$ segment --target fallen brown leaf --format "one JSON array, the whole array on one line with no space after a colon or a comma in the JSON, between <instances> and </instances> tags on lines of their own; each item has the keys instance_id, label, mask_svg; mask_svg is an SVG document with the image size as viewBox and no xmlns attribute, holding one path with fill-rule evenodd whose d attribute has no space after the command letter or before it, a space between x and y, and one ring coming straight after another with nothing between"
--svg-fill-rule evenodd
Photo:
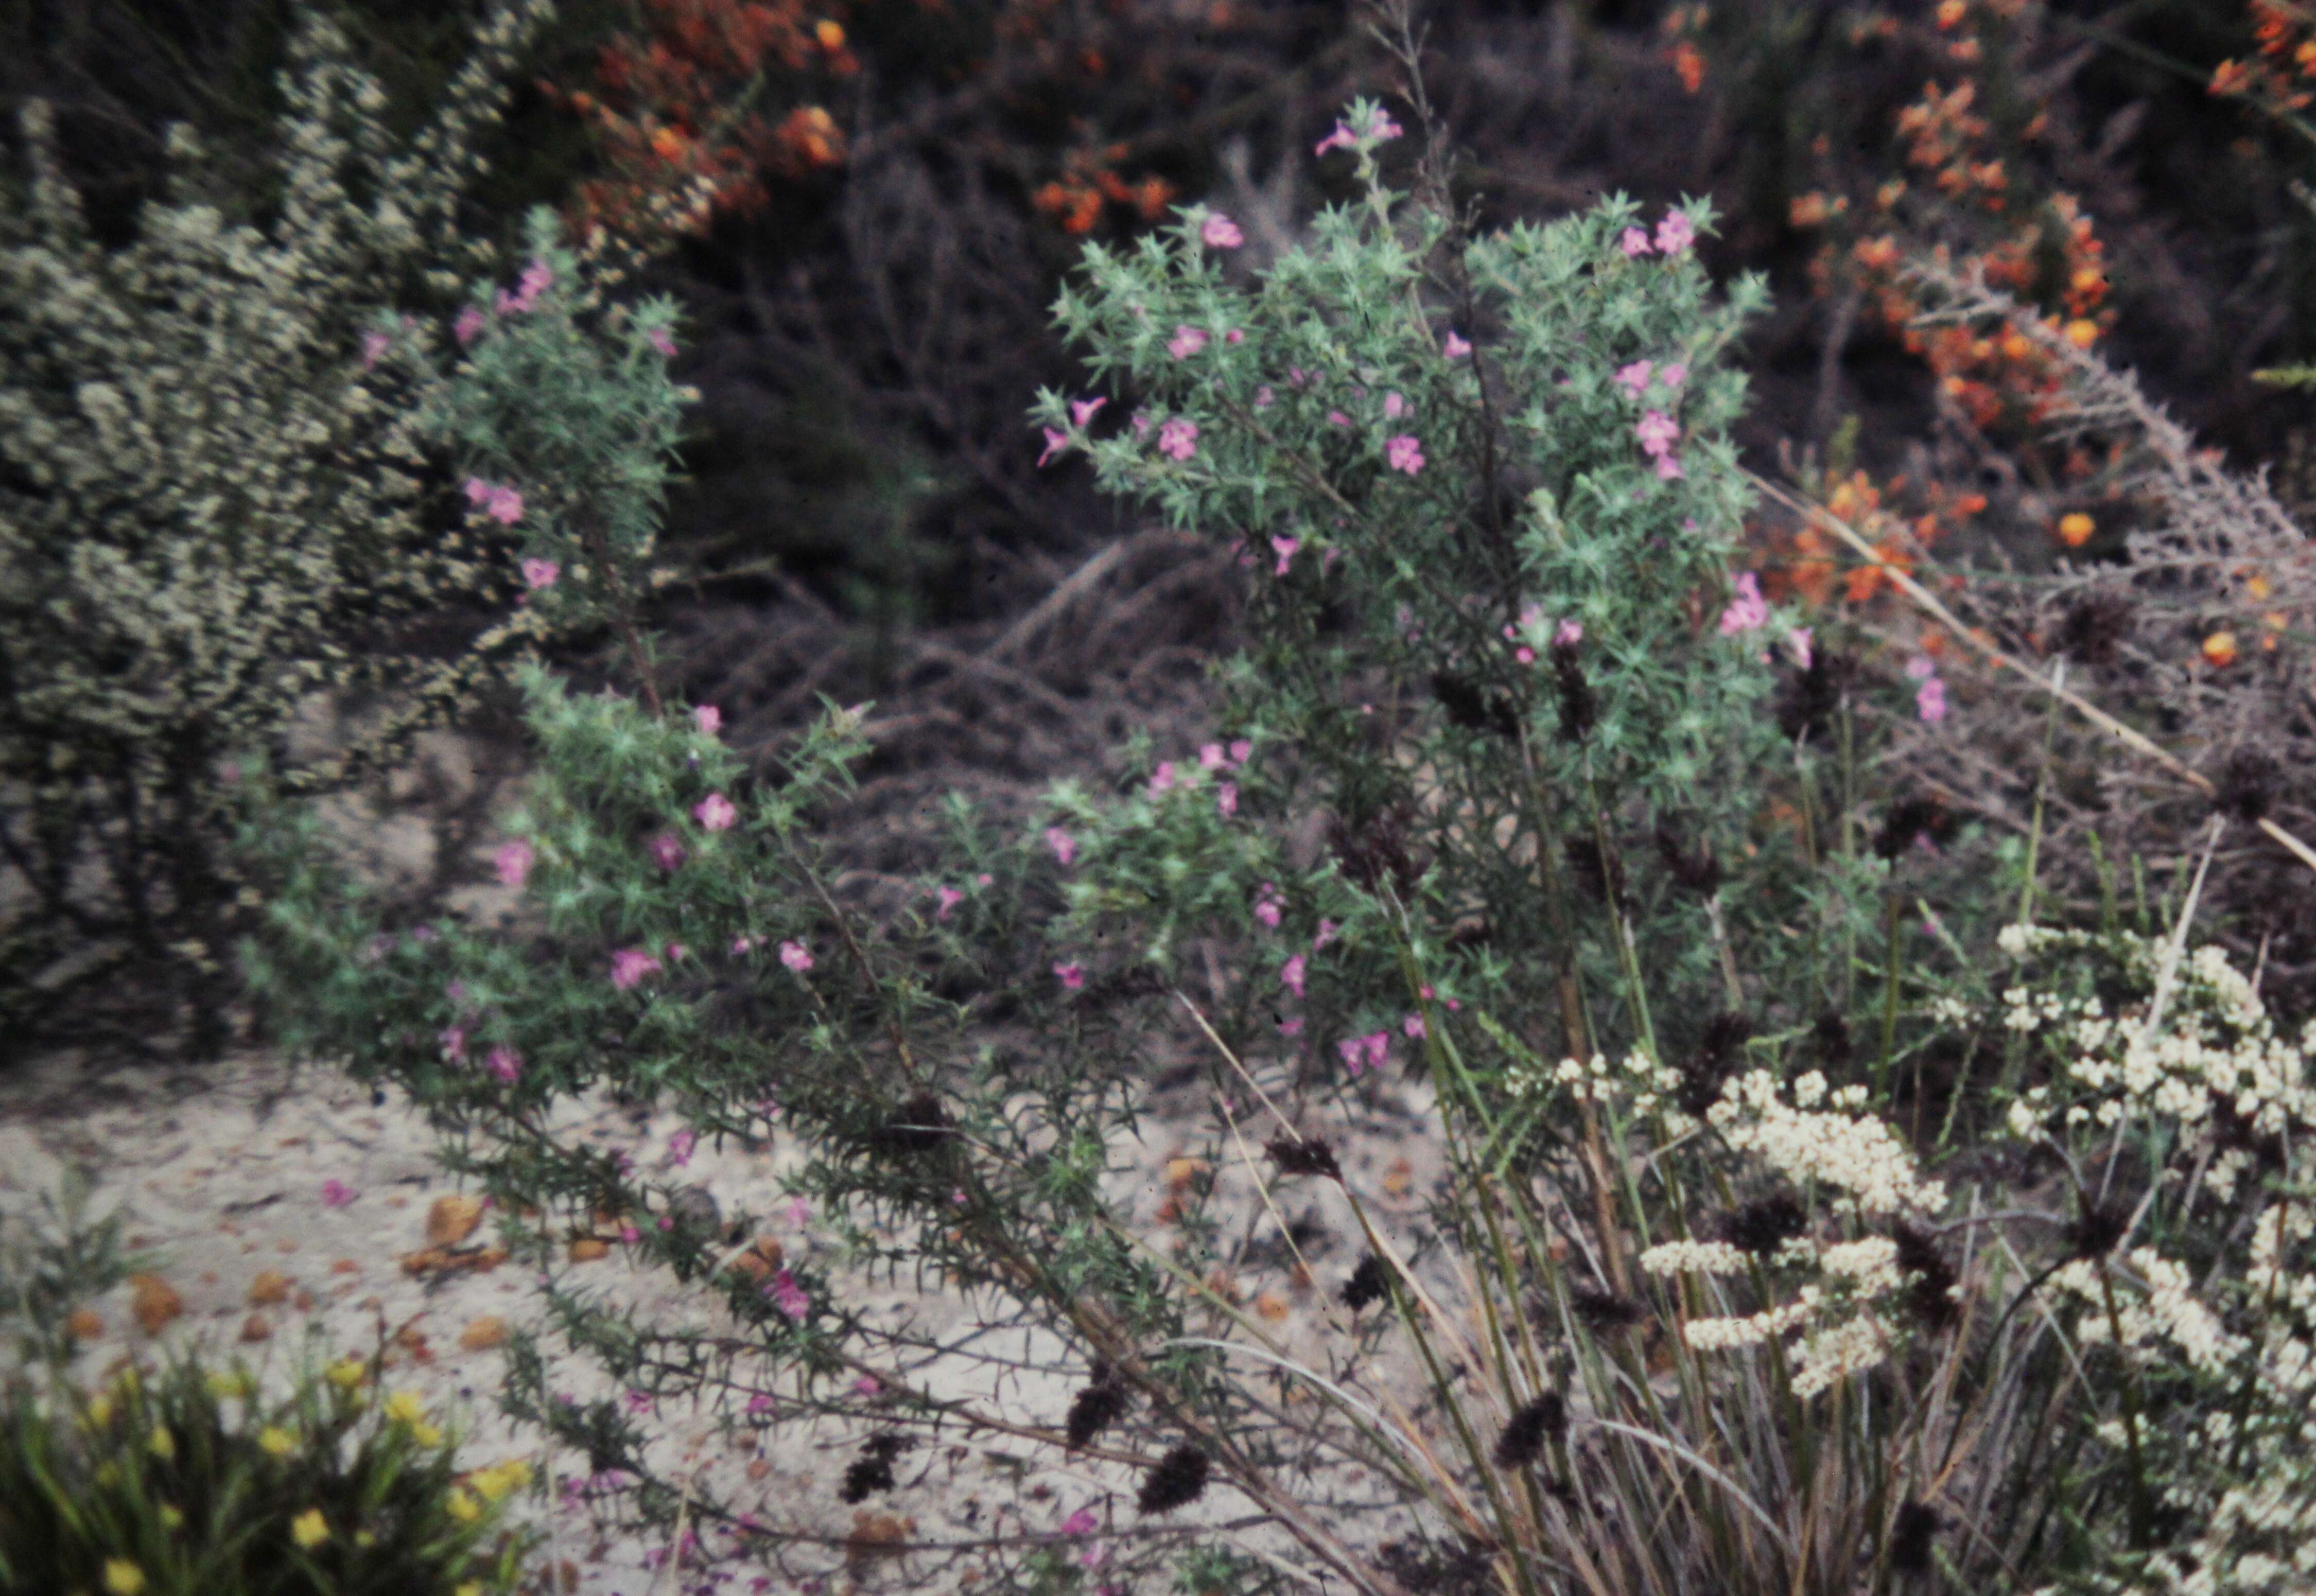
<instances>
[{"instance_id":1,"label":"fallen brown leaf","mask_svg":"<svg viewBox=\"0 0 2316 1596\"><path fill-rule=\"evenodd\" d=\"M331 1266L331 1272L334 1274L348 1275L359 1273L361 1266L354 1260L350 1258L342 1258L334 1261Z\"/></svg>"},{"instance_id":2,"label":"fallen brown leaf","mask_svg":"<svg viewBox=\"0 0 2316 1596\"><path fill-rule=\"evenodd\" d=\"M272 1334L272 1325L263 1314L252 1313L245 1319L240 1334L240 1339L245 1343L262 1342L270 1338Z\"/></svg>"},{"instance_id":3,"label":"fallen brown leaf","mask_svg":"<svg viewBox=\"0 0 2316 1596\"><path fill-rule=\"evenodd\" d=\"M508 1339L509 1332L506 1321L499 1316L486 1315L475 1319L467 1326L459 1337L459 1345L467 1351L477 1352L493 1349L503 1345Z\"/></svg>"},{"instance_id":4,"label":"fallen brown leaf","mask_svg":"<svg viewBox=\"0 0 2316 1596\"><path fill-rule=\"evenodd\" d=\"M750 1461L746 1467L746 1476L752 1481L761 1482L769 1473L771 1467L769 1460L760 1457Z\"/></svg>"},{"instance_id":5,"label":"fallen brown leaf","mask_svg":"<svg viewBox=\"0 0 2316 1596\"><path fill-rule=\"evenodd\" d=\"M67 1334L76 1341L84 1342L93 1340L102 1335L105 1328L103 1319L93 1308L82 1308L75 1311L68 1317L66 1326Z\"/></svg>"},{"instance_id":6,"label":"fallen brown leaf","mask_svg":"<svg viewBox=\"0 0 2316 1596\"><path fill-rule=\"evenodd\" d=\"M479 1225L483 1210L481 1199L461 1194L451 1194L437 1198L429 1209L426 1224L427 1241L435 1247L448 1247L464 1241Z\"/></svg>"},{"instance_id":7,"label":"fallen brown leaf","mask_svg":"<svg viewBox=\"0 0 2316 1596\"><path fill-rule=\"evenodd\" d=\"M161 1329L184 1312L183 1299L176 1290L154 1274L139 1273L129 1277L129 1282L132 1290L131 1311L147 1335L158 1334Z\"/></svg>"},{"instance_id":8,"label":"fallen brown leaf","mask_svg":"<svg viewBox=\"0 0 2316 1596\"><path fill-rule=\"evenodd\" d=\"M253 1308L276 1306L289 1299L292 1284L288 1277L275 1271L266 1269L256 1275L249 1287L246 1299Z\"/></svg>"},{"instance_id":9,"label":"fallen brown leaf","mask_svg":"<svg viewBox=\"0 0 2316 1596\"><path fill-rule=\"evenodd\" d=\"M1394 1161L1387 1169L1383 1178L1382 1184L1386 1193L1394 1198L1404 1196L1410 1190L1413 1183L1413 1172L1411 1161L1403 1156Z\"/></svg>"},{"instance_id":10,"label":"fallen brown leaf","mask_svg":"<svg viewBox=\"0 0 2316 1596\"><path fill-rule=\"evenodd\" d=\"M607 1255L610 1249L608 1242L597 1237L587 1237L573 1239L569 1245L569 1260L575 1263L600 1260Z\"/></svg>"},{"instance_id":11,"label":"fallen brown leaf","mask_svg":"<svg viewBox=\"0 0 2316 1596\"><path fill-rule=\"evenodd\" d=\"M1258 1296L1255 1304L1256 1310L1260 1317L1268 1321L1277 1322L1287 1317L1291 1307L1285 1299L1276 1293L1266 1291Z\"/></svg>"},{"instance_id":12,"label":"fallen brown leaf","mask_svg":"<svg viewBox=\"0 0 2316 1596\"><path fill-rule=\"evenodd\" d=\"M769 1280L778 1272L784 1259L784 1248L777 1238L768 1236L761 1236L733 1260L731 1267L754 1283L761 1284Z\"/></svg>"}]
</instances>

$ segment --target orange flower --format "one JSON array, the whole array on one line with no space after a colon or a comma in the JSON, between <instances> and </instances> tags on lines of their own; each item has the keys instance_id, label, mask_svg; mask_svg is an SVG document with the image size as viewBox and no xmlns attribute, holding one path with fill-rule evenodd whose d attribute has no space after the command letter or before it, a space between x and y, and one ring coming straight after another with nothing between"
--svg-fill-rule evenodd
<instances>
[{"instance_id":1,"label":"orange flower","mask_svg":"<svg viewBox=\"0 0 2316 1596\"><path fill-rule=\"evenodd\" d=\"M2239 652L2237 639L2231 631L2221 630L2212 634L2204 640L2201 648L2202 656L2214 667L2223 669L2235 662Z\"/></svg>"},{"instance_id":2,"label":"orange flower","mask_svg":"<svg viewBox=\"0 0 2316 1596\"><path fill-rule=\"evenodd\" d=\"M651 134L650 144L653 151L664 160L673 162L680 158L685 150L687 141L680 130L671 127L662 126Z\"/></svg>"},{"instance_id":3,"label":"orange flower","mask_svg":"<svg viewBox=\"0 0 2316 1596\"><path fill-rule=\"evenodd\" d=\"M2080 318L2066 324L2065 336L2076 348L2089 350L2099 335L2099 329L2094 322Z\"/></svg>"},{"instance_id":4,"label":"orange flower","mask_svg":"<svg viewBox=\"0 0 2316 1596\"><path fill-rule=\"evenodd\" d=\"M842 26L833 20L823 19L815 26L814 31L815 40L824 50L833 52L842 48L847 39Z\"/></svg>"},{"instance_id":5,"label":"orange flower","mask_svg":"<svg viewBox=\"0 0 2316 1596\"><path fill-rule=\"evenodd\" d=\"M2096 526L2092 517L2080 512L2071 512L2061 518L2056 529L2060 540L2071 548L2079 548L2088 542L2095 533Z\"/></svg>"},{"instance_id":6,"label":"orange flower","mask_svg":"<svg viewBox=\"0 0 2316 1596\"><path fill-rule=\"evenodd\" d=\"M2222 62L2214 71L2208 92L2215 95L2228 96L2244 93L2249 89L2252 74L2249 67L2242 62L2231 59Z\"/></svg>"},{"instance_id":7,"label":"orange flower","mask_svg":"<svg viewBox=\"0 0 2316 1596\"><path fill-rule=\"evenodd\" d=\"M1694 95L1700 91L1705 74L1706 63L1701 54L1692 44L1685 40L1676 46L1672 53L1672 63L1686 93Z\"/></svg>"}]
</instances>

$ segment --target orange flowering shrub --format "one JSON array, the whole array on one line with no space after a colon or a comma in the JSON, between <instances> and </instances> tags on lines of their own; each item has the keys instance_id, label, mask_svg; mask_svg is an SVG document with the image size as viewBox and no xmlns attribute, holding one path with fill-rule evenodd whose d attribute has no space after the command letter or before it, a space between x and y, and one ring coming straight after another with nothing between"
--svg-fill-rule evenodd
<instances>
[{"instance_id":1,"label":"orange flowering shrub","mask_svg":"<svg viewBox=\"0 0 2316 1596\"><path fill-rule=\"evenodd\" d=\"M2244 98L2279 116L2288 116L2308 108L2316 91L2316 10L2285 0L2250 0L2258 50L2252 58L2222 61L2209 83L2212 94Z\"/></svg>"},{"instance_id":2,"label":"orange flowering shrub","mask_svg":"<svg viewBox=\"0 0 2316 1596\"><path fill-rule=\"evenodd\" d=\"M1677 74L1686 93L1694 96L1701 91L1707 64L1700 47L1710 13L1706 4L1676 4L1665 16L1661 29L1666 42L1666 58Z\"/></svg>"},{"instance_id":3,"label":"orange flowering shrub","mask_svg":"<svg viewBox=\"0 0 2316 1596\"><path fill-rule=\"evenodd\" d=\"M1864 535L1875 547L1879 563L1847 563L1847 553L1833 537L1809 524L1775 537L1771 558L1766 563L1764 586L1773 598L1794 598L1822 607L1837 595L1851 605L1867 604L1885 590L1887 572L1912 572L1919 559L1945 537L1986 510L1986 496L1974 492L1958 492L1936 481L1912 482L1902 473L1877 484L1865 470L1828 470L1803 485L1812 498Z\"/></svg>"}]
</instances>

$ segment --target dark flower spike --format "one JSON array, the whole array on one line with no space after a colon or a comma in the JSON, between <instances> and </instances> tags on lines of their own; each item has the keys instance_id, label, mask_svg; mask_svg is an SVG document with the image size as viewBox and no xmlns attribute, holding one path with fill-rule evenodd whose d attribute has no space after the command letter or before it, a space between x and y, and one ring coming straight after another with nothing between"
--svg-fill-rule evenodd
<instances>
[{"instance_id":1,"label":"dark flower spike","mask_svg":"<svg viewBox=\"0 0 2316 1596\"><path fill-rule=\"evenodd\" d=\"M1137 1510L1146 1515L1171 1512L1198 1500L1204 1494L1211 1470L1210 1459L1198 1447L1186 1443L1174 1448L1145 1474L1137 1500Z\"/></svg>"},{"instance_id":2,"label":"dark flower spike","mask_svg":"<svg viewBox=\"0 0 2316 1596\"><path fill-rule=\"evenodd\" d=\"M1787 678L1780 687L1776 710L1779 729L1789 740L1808 737L1825 740L1832 735L1837 714L1856 672L1855 660L1833 649L1813 648L1810 666Z\"/></svg>"},{"instance_id":3,"label":"dark flower spike","mask_svg":"<svg viewBox=\"0 0 2316 1596\"><path fill-rule=\"evenodd\" d=\"M895 1154L920 1155L937 1149L956 1132L938 1096L929 1091L913 1096L893 1113L877 1136L882 1148Z\"/></svg>"},{"instance_id":4,"label":"dark flower spike","mask_svg":"<svg viewBox=\"0 0 2316 1596\"><path fill-rule=\"evenodd\" d=\"M1341 1180L1341 1171L1331 1146L1324 1139L1282 1133L1266 1144L1265 1151L1277 1165L1282 1175L1314 1175Z\"/></svg>"},{"instance_id":5,"label":"dark flower spike","mask_svg":"<svg viewBox=\"0 0 2316 1596\"><path fill-rule=\"evenodd\" d=\"M1363 1257L1341 1291L1341 1299L1355 1312L1383 1299L1388 1294L1388 1279L1382 1261L1376 1255L1370 1253Z\"/></svg>"},{"instance_id":6,"label":"dark flower spike","mask_svg":"<svg viewBox=\"0 0 2316 1596\"><path fill-rule=\"evenodd\" d=\"M1501 692L1486 694L1469 679L1443 670L1433 674L1430 683L1435 698L1441 704L1450 722L1467 730L1492 732L1509 740L1519 737L1519 720L1511 699Z\"/></svg>"},{"instance_id":7,"label":"dark flower spike","mask_svg":"<svg viewBox=\"0 0 2316 1596\"><path fill-rule=\"evenodd\" d=\"M1894 861L1920 838L1927 837L1934 843L1942 843L1953 829L1953 818L1935 795L1916 794L1900 801L1889 811L1873 846L1875 853L1885 861Z\"/></svg>"},{"instance_id":8,"label":"dark flower spike","mask_svg":"<svg viewBox=\"0 0 2316 1596\"><path fill-rule=\"evenodd\" d=\"M1082 1449L1101 1432L1125 1416L1130 1405L1130 1392L1105 1365L1096 1365L1093 1380L1075 1394L1064 1424L1069 1450Z\"/></svg>"},{"instance_id":9,"label":"dark flower spike","mask_svg":"<svg viewBox=\"0 0 2316 1596\"><path fill-rule=\"evenodd\" d=\"M848 1467L839 1493L841 1501L847 1504L859 1503L873 1494L891 1491L896 1486L891 1459L897 1448L880 1447L877 1443L881 1437L871 1441L860 1457Z\"/></svg>"},{"instance_id":10,"label":"dark flower spike","mask_svg":"<svg viewBox=\"0 0 2316 1596\"><path fill-rule=\"evenodd\" d=\"M1777 1252L1786 1241L1804 1232L1808 1216L1800 1202L1788 1194L1780 1193L1748 1203L1723 1216L1721 1226L1722 1238L1743 1253L1764 1258Z\"/></svg>"},{"instance_id":11,"label":"dark flower spike","mask_svg":"<svg viewBox=\"0 0 2316 1596\"><path fill-rule=\"evenodd\" d=\"M2217 774L2212 802L2214 811L2250 824L2267 816L2281 791L2283 773L2276 759L2258 749L2239 749L2227 758Z\"/></svg>"},{"instance_id":12,"label":"dark flower spike","mask_svg":"<svg viewBox=\"0 0 2316 1596\"><path fill-rule=\"evenodd\" d=\"M1643 1319L1644 1311L1639 1304L1613 1291L1579 1284L1572 1289L1570 1295L1572 1311L1576 1318L1597 1334L1631 1327Z\"/></svg>"},{"instance_id":13,"label":"dark flower spike","mask_svg":"<svg viewBox=\"0 0 2316 1596\"><path fill-rule=\"evenodd\" d=\"M1661 858L1677 886L1697 898L1710 898L1722 886L1723 872L1709 846L1701 841L1693 852L1686 847L1679 834L1670 824L1661 823L1655 830L1655 842Z\"/></svg>"},{"instance_id":14,"label":"dark flower spike","mask_svg":"<svg viewBox=\"0 0 2316 1596\"><path fill-rule=\"evenodd\" d=\"M1813 1024L1811 1042L1816 1060L1821 1065L1837 1068L1852 1061L1853 1045L1850 1033L1845 1019L1838 1011L1827 1010Z\"/></svg>"},{"instance_id":15,"label":"dark flower spike","mask_svg":"<svg viewBox=\"0 0 2316 1596\"><path fill-rule=\"evenodd\" d=\"M2090 1203L2086 1200L2078 1218L2069 1224L2064 1232L2070 1259L2102 1259L2111 1253L2124 1236L2129 1226L2129 1214L2118 1205Z\"/></svg>"},{"instance_id":16,"label":"dark flower spike","mask_svg":"<svg viewBox=\"0 0 2316 1596\"><path fill-rule=\"evenodd\" d=\"M1952 1293L1959 1277L1954 1266L1937 1248L1933 1236L1909 1223L1901 1223L1894 1231L1897 1266L1910 1277L1902 1299L1910 1313L1920 1323L1935 1331L1948 1328L1958 1320L1960 1311Z\"/></svg>"},{"instance_id":17,"label":"dark flower spike","mask_svg":"<svg viewBox=\"0 0 2316 1596\"><path fill-rule=\"evenodd\" d=\"M2080 664L2106 667L2116 661L2121 645L2132 630L2135 611L2131 601L2120 594L2101 593L2086 596L2071 606L2061 619L2054 641L2055 648Z\"/></svg>"},{"instance_id":18,"label":"dark flower spike","mask_svg":"<svg viewBox=\"0 0 2316 1596\"><path fill-rule=\"evenodd\" d=\"M1578 660L1579 643L1555 641L1551 649L1555 687L1558 692L1560 714L1559 733L1564 741L1581 743L1588 738L1597 721L1597 700Z\"/></svg>"},{"instance_id":19,"label":"dark flower spike","mask_svg":"<svg viewBox=\"0 0 2316 1596\"><path fill-rule=\"evenodd\" d=\"M1530 1466L1540 1459L1545 1441L1560 1438L1568 1428L1564 1402L1557 1393L1545 1392L1521 1406L1511 1416L1499 1437L1492 1457L1497 1467L1509 1472Z\"/></svg>"},{"instance_id":20,"label":"dark flower spike","mask_svg":"<svg viewBox=\"0 0 2316 1596\"><path fill-rule=\"evenodd\" d=\"M1707 1023L1697 1052L1680 1066L1681 1081L1673 1093L1676 1106L1689 1116L1701 1119L1720 1098L1724 1082L1733 1071L1754 1029L1753 1021L1741 1014L1722 1013Z\"/></svg>"},{"instance_id":21,"label":"dark flower spike","mask_svg":"<svg viewBox=\"0 0 2316 1596\"><path fill-rule=\"evenodd\" d=\"M1899 1509L1890 1535L1891 1566L1893 1572L1903 1574L1927 1573L1930 1570L1934 1539L1942 1524L1941 1515L1923 1503L1909 1500Z\"/></svg>"}]
</instances>

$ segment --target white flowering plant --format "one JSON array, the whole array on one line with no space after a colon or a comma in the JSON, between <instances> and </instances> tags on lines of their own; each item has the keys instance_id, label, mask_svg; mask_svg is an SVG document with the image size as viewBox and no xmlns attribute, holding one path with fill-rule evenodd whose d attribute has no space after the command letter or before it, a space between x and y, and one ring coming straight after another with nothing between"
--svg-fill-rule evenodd
<instances>
[{"instance_id":1,"label":"white flowering plant","mask_svg":"<svg viewBox=\"0 0 2316 1596\"><path fill-rule=\"evenodd\" d=\"M1175 1570L1199 1589L1278 1589L1333 1578L1371 1596L1437 1589L1833 1592L1929 1578L2019 1588L2129 1578L2170 1551L2148 1361L2105 1357L2080 1287L2098 1290L2116 1343L2177 1347L2199 1326L2166 1272L2131 1279L1966 1155L1926 1162L1986 1114L1958 1081L1927 1137L1895 1069L1972 1005L1911 970L1897 929L1946 829L1935 802L1878 792L1840 642L1788 625L1735 563L1747 492L1723 430L1742 400L1727 353L1759 285L1716 296L1694 255L1705 207L1643 218L1627 200L1489 239L1385 186L1376 153L1403 133L1383 106L1358 102L1323 144L1355 155L1366 191L1259 277L1237 270L1238 226L1201 208L1126 253L1094 252L1056 311L1109 393L1038 398L1050 458L1085 455L1105 484L1242 552L1253 649L1222 669L1217 730L1196 750L1135 748L1126 792L1063 787L1023 836L992 844L958 811L947 860L915 909L877 921L851 905L818 841L866 748L864 709L834 707L757 769L722 742L717 709L663 698L635 615L647 538L562 547L628 641L636 696L575 697L542 669L521 678L542 773L494 861L539 922L512 936L387 928L254 779L249 844L276 888L246 963L289 1048L408 1088L499 1202L512 1245L543 1270L554 1334L516 1338L508 1405L586 1454L589 1486L619 1495L684 1558L693 1525L797 1572L825 1545L815 1502L750 1503L678 1472L645 1419L694 1400L739 1439L846 1437L842 1505L904 1492L894 1460L938 1437L1002 1442L1100 1483L1054 1528L881 1540L926 1583L1119 1592ZM1391 1063L1406 1064L1442 1163L1420 1244L1338 1145L1385 1094ZM1145 1217L1127 1157L1158 1053L1205 1061L1215 1111ZM779 1210L729 1212L682 1175L703 1139L794 1148ZM557 1268L612 1249L701 1286L689 1323L639 1319ZM685 1123L647 1169L572 1135L573 1110L598 1087L677 1108ZM969 1306L959 1328L876 1310L869 1283L906 1266ZM1004 1405L1021 1361L1066 1374L1072 1396L1033 1413ZM1358 1262L1323 1292L1308 1247L1331 1229L1357 1239ZM619 1394L583 1405L557 1389L560 1355L607 1373ZM2263 1266L2281 1281L2305 1238L2285 1219ZM552 393L556 348L544 343L514 380ZM1990 918L1984 894L1955 890L1964 934ZM1269 1269L1278 1285L1250 1304L1236 1277ZM2283 1457L2274 1427L2231 1431Z\"/></svg>"}]
</instances>

